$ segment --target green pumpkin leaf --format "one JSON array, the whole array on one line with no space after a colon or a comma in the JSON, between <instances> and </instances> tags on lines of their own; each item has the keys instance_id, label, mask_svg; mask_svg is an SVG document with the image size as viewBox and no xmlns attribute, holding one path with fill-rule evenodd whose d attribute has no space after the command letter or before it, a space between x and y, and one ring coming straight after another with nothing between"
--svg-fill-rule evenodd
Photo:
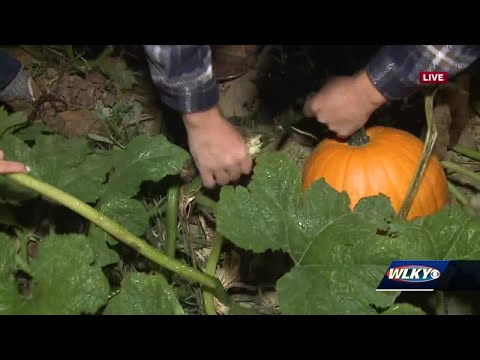
<instances>
[{"instance_id":1,"label":"green pumpkin leaf","mask_svg":"<svg viewBox=\"0 0 480 360\"><path fill-rule=\"evenodd\" d=\"M277 282L277 290L282 314L339 314L422 313L407 306L399 306L395 302L398 292L377 292L376 289L392 260L480 259L480 220L472 217L458 208L448 207L434 215L410 221L397 220L387 196L376 196L362 199L351 212L347 194L337 192L322 180L317 181L302 194L300 186L300 169L279 152L260 157L256 166L252 181L248 186L226 186L221 191L217 211L217 230L239 247L257 252L278 249L288 253L296 265Z\"/></svg>"}]
</instances>

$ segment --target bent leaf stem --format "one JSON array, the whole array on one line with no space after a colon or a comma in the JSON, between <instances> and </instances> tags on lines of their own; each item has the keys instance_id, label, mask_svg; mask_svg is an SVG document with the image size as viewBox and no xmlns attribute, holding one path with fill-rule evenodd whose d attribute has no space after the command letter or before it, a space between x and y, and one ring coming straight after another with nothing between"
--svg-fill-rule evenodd
<instances>
[{"instance_id":1,"label":"bent leaf stem","mask_svg":"<svg viewBox=\"0 0 480 360\"><path fill-rule=\"evenodd\" d=\"M166 255L160 252L141 239L133 235L124 228L79 199L57 188L25 174L7 174L7 178L19 184L35 191L50 199L55 201L68 208L89 220L125 244L152 261L188 280L199 283L204 287L210 289L217 298L228 306L231 305L231 300L218 279L194 268L190 267L175 259L170 258Z\"/></svg>"},{"instance_id":2,"label":"bent leaf stem","mask_svg":"<svg viewBox=\"0 0 480 360\"><path fill-rule=\"evenodd\" d=\"M398 217L402 219L406 218L409 212L417 193L435 144L437 137L437 130L435 122L433 118L433 100L437 90L436 90L425 98L425 113L427 125L427 131L423 153L417 168L414 178L411 183L406 196L398 213Z\"/></svg>"}]
</instances>

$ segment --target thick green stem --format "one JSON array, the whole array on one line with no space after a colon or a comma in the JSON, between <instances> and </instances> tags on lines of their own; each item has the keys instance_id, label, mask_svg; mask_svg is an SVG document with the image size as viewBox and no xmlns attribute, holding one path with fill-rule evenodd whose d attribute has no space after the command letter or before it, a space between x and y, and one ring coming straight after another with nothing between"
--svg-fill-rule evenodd
<instances>
[{"instance_id":1,"label":"thick green stem","mask_svg":"<svg viewBox=\"0 0 480 360\"><path fill-rule=\"evenodd\" d=\"M468 204L468 201L463 194L461 194L459 190L449 181L447 181L448 189L451 194L460 204L464 206Z\"/></svg>"},{"instance_id":2,"label":"thick green stem","mask_svg":"<svg viewBox=\"0 0 480 360\"><path fill-rule=\"evenodd\" d=\"M211 213L215 213L217 204L215 201L200 192L202 188L202 181L200 176L196 176L192 181L187 184L183 186L183 190L182 192L184 196L195 196L196 203L208 209Z\"/></svg>"},{"instance_id":3,"label":"thick green stem","mask_svg":"<svg viewBox=\"0 0 480 360\"><path fill-rule=\"evenodd\" d=\"M176 239L178 223L179 194L180 189L178 185L174 185L169 189L167 194L168 202L166 220L167 224L166 229L166 252L169 257L175 258L176 246Z\"/></svg>"},{"instance_id":4,"label":"thick green stem","mask_svg":"<svg viewBox=\"0 0 480 360\"><path fill-rule=\"evenodd\" d=\"M458 145L452 148L457 153L463 155L472 159L480 161L480 152L476 150L460 145Z\"/></svg>"},{"instance_id":5,"label":"thick green stem","mask_svg":"<svg viewBox=\"0 0 480 360\"><path fill-rule=\"evenodd\" d=\"M215 214L217 205L217 202L205 195L200 193L198 193L197 195L196 193L195 199L198 205L200 205L206 208L213 214Z\"/></svg>"},{"instance_id":6,"label":"thick green stem","mask_svg":"<svg viewBox=\"0 0 480 360\"><path fill-rule=\"evenodd\" d=\"M205 272L209 275L215 276L218 261L220 256L224 238L219 232L217 232L214 239L212 250L207 263ZM215 309L214 304L213 294L206 289L203 293L205 308L207 315L215 315L217 314Z\"/></svg>"},{"instance_id":7,"label":"thick green stem","mask_svg":"<svg viewBox=\"0 0 480 360\"><path fill-rule=\"evenodd\" d=\"M178 260L172 259L157 250L146 242L130 233L124 228L82 201L52 186L25 174L10 174L5 176L13 181L37 192L55 201L68 208L89 220L119 240L132 248L142 255L169 270L188 280L199 283L206 288L211 289L217 298L226 304L230 304L231 300L218 279L203 272L188 266Z\"/></svg>"},{"instance_id":8,"label":"thick green stem","mask_svg":"<svg viewBox=\"0 0 480 360\"><path fill-rule=\"evenodd\" d=\"M437 138L437 130L435 122L433 118L433 102L436 92L436 90L431 94L425 97L425 113L427 124L427 131L423 153L418 165L414 178L411 183L406 196L398 213L398 217L402 219L407 218L409 212L418 191L422 179L427 166Z\"/></svg>"},{"instance_id":9,"label":"thick green stem","mask_svg":"<svg viewBox=\"0 0 480 360\"><path fill-rule=\"evenodd\" d=\"M362 146L368 144L370 140L368 136L364 127L360 129L351 136L348 142L348 145L353 146Z\"/></svg>"},{"instance_id":10,"label":"thick green stem","mask_svg":"<svg viewBox=\"0 0 480 360\"><path fill-rule=\"evenodd\" d=\"M451 171L464 175L480 183L480 174L474 172L470 170L466 169L459 165L449 161L442 161L441 163L444 168Z\"/></svg>"},{"instance_id":11,"label":"thick green stem","mask_svg":"<svg viewBox=\"0 0 480 360\"><path fill-rule=\"evenodd\" d=\"M183 193L187 196L193 195L199 190L202 188L202 181L200 176L196 176L198 177L193 178L188 184L184 185L183 189Z\"/></svg>"}]
</instances>

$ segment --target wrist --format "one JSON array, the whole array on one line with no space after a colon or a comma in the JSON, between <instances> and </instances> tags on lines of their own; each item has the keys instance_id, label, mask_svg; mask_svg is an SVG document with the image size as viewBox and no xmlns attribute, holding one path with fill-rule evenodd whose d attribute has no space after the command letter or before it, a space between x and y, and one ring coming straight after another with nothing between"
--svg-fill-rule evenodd
<instances>
[{"instance_id":1,"label":"wrist","mask_svg":"<svg viewBox=\"0 0 480 360\"><path fill-rule=\"evenodd\" d=\"M208 123L210 125L212 122L224 120L217 105L213 107L206 110L196 112L183 114L182 118L187 128L195 128L203 126Z\"/></svg>"},{"instance_id":2,"label":"wrist","mask_svg":"<svg viewBox=\"0 0 480 360\"><path fill-rule=\"evenodd\" d=\"M383 95L373 84L370 80L366 71L362 70L354 76L356 85L359 92L362 96L365 103L374 111L386 102L387 100Z\"/></svg>"}]
</instances>

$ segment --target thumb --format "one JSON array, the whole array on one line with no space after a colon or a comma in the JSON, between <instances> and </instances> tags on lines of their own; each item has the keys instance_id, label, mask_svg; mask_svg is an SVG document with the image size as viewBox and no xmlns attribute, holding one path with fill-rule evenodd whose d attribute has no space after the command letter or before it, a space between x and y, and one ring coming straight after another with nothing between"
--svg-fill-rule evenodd
<instances>
[{"instance_id":1,"label":"thumb","mask_svg":"<svg viewBox=\"0 0 480 360\"><path fill-rule=\"evenodd\" d=\"M17 173L28 173L30 169L22 163L10 161L6 161L2 160L0 162L0 174Z\"/></svg>"}]
</instances>

